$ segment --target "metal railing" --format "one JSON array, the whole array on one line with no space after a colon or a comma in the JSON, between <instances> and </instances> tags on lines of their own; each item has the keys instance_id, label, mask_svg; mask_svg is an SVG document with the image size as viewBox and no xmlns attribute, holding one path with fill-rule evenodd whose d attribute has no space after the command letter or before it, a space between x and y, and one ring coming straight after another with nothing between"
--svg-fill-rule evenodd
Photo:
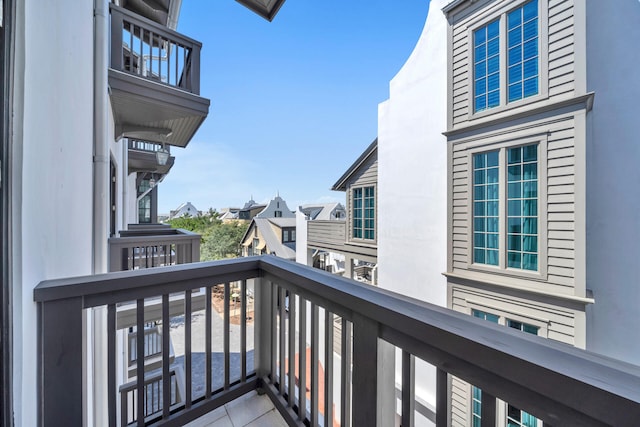
<instances>
[{"instance_id":1,"label":"metal railing","mask_svg":"<svg viewBox=\"0 0 640 427\"><path fill-rule=\"evenodd\" d=\"M147 141L128 138L128 148L134 150L150 152L154 153L163 148L163 145L160 143L151 142ZM170 145L165 145L164 149L170 152Z\"/></svg>"},{"instance_id":2,"label":"metal railing","mask_svg":"<svg viewBox=\"0 0 640 427\"><path fill-rule=\"evenodd\" d=\"M109 238L109 271L121 271L142 269L195 262L200 261L200 235L181 229L174 229L168 226L159 224L129 226L129 230L120 230L120 237Z\"/></svg>"},{"instance_id":3,"label":"metal railing","mask_svg":"<svg viewBox=\"0 0 640 427\"><path fill-rule=\"evenodd\" d=\"M200 59L201 43L159 24L111 3L110 7L111 17L111 54L110 65L112 69L133 74L146 79L184 90L197 95L200 93Z\"/></svg>"},{"instance_id":4,"label":"metal railing","mask_svg":"<svg viewBox=\"0 0 640 427\"><path fill-rule=\"evenodd\" d=\"M503 399L552 426L634 426L640 418L640 368L555 342L500 326L375 287L368 286L315 269L271 256L265 256L47 281L37 285L33 295L39 307L39 383L44 385L39 395L40 425L82 425L83 347L89 339L83 332L83 310L106 306L106 339L109 356L117 354L117 332L118 305L126 301L136 301L138 331L145 325L145 299L162 298L163 353L161 406L150 416L143 405L136 405L136 424L182 425L258 387L265 391L289 425L334 426L394 426L396 414L395 352L401 350L401 425L412 426L415 412L415 359L420 359L436 367L436 390L435 423L438 427L450 425L450 380L454 376L482 389L482 425L496 425L496 399ZM179 404L172 399L169 354L170 323L176 313L170 311L169 296L184 295L182 314L185 318L183 340L184 393ZM109 426L118 426L117 358L108 358L108 402L93 402L108 405ZM240 314L236 320L231 316L231 282L240 282ZM191 293L203 287L206 294L204 313L193 312ZM204 334L197 340L191 318L202 316ZM253 294L255 312L249 315L245 295ZM135 383L137 397L145 394L145 381ZM202 346L204 363L196 363L196 345ZM137 359L137 378L144 378L144 363ZM137 340L138 353L145 351L142 333ZM203 381L201 394L194 391L194 381ZM241 337L237 346L231 347L231 336ZM216 371L212 360L219 356L221 365ZM218 342L219 354L211 349Z\"/></svg>"}]
</instances>

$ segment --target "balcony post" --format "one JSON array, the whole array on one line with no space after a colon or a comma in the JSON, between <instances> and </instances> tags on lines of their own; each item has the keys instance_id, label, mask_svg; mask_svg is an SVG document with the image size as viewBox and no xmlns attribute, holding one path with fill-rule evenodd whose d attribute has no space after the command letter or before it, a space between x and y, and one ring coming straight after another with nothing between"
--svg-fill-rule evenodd
<instances>
[{"instance_id":1,"label":"balcony post","mask_svg":"<svg viewBox=\"0 0 640 427\"><path fill-rule=\"evenodd\" d=\"M110 8L111 16L111 28L110 35L111 39L110 60L110 67L117 70L123 70L123 41L122 37L124 21L123 18L123 14L118 10L114 8Z\"/></svg>"},{"instance_id":2,"label":"balcony post","mask_svg":"<svg viewBox=\"0 0 640 427\"><path fill-rule=\"evenodd\" d=\"M272 295L272 283L262 278L253 278L254 288L254 366L259 379L267 376L270 372L272 364L271 357L272 351L271 347L272 343L271 336L272 303L271 299Z\"/></svg>"},{"instance_id":3,"label":"balcony post","mask_svg":"<svg viewBox=\"0 0 640 427\"><path fill-rule=\"evenodd\" d=\"M200 235L197 235L192 238L190 248L191 246L191 253L190 262L199 262L200 260L200 249L201 239Z\"/></svg>"},{"instance_id":4,"label":"balcony post","mask_svg":"<svg viewBox=\"0 0 640 427\"><path fill-rule=\"evenodd\" d=\"M189 84L191 93L198 95L200 94L200 60L201 46L197 44L194 44L191 50L189 72Z\"/></svg>"},{"instance_id":5,"label":"balcony post","mask_svg":"<svg viewBox=\"0 0 640 427\"><path fill-rule=\"evenodd\" d=\"M357 427L371 427L377 425L378 405L377 393L378 379L378 326L376 322L360 315L354 313L353 322L353 357L352 380L352 426Z\"/></svg>"},{"instance_id":6,"label":"balcony post","mask_svg":"<svg viewBox=\"0 0 640 427\"><path fill-rule=\"evenodd\" d=\"M38 377L40 394L39 399L39 425L43 427L56 425L79 426L83 425L84 394L83 389L83 316L82 298L75 297L67 299L42 302L38 303Z\"/></svg>"}]
</instances>

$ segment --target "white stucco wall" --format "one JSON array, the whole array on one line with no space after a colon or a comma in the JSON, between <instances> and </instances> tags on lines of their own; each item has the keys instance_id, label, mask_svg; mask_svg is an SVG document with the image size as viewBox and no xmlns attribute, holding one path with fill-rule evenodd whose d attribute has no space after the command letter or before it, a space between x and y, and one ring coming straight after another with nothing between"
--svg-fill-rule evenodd
<instances>
[{"instance_id":1,"label":"white stucco wall","mask_svg":"<svg viewBox=\"0 0 640 427\"><path fill-rule=\"evenodd\" d=\"M378 143L378 197L379 227L378 252L379 286L442 306L446 306L446 282L442 274L446 269L446 235L447 223L446 184L447 180L446 139L441 133L446 130L446 48L447 24L441 9L447 0L432 0L423 32L412 54L390 84L390 98L379 106ZM432 407L435 403L435 370L417 363L416 396ZM421 417L420 425L430 424Z\"/></svg>"},{"instance_id":2,"label":"white stucco wall","mask_svg":"<svg viewBox=\"0 0 640 427\"><path fill-rule=\"evenodd\" d=\"M587 311L587 349L640 365L640 342L636 328L638 304L640 300L640 273L638 268L640 233L640 169L638 165L640 158L640 139L638 135L638 108L640 96L640 83L637 78L640 67L640 51L637 46L640 39L640 3L636 0L618 0L613 8L608 2L587 1L587 90L596 92L593 110L587 115L587 246L586 250L587 288L593 291L595 302Z\"/></svg>"},{"instance_id":3,"label":"white stucco wall","mask_svg":"<svg viewBox=\"0 0 640 427\"><path fill-rule=\"evenodd\" d=\"M380 286L417 298L444 306L446 302L446 282L442 274L446 269L446 162L446 140L442 133L446 128L446 21L440 9L447 2L442 0L432 0L425 28L412 54L390 85L390 98L379 106L379 134L378 138L379 224L378 256Z\"/></svg>"},{"instance_id":4,"label":"white stucco wall","mask_svg":"<svg viewBox=\"0 0 640 427\"><path fill-rule=\"evenodd\" d=\"M13 319L13 391L15 422L20 427L37 425L37 412L34 405L37 389L36 378L37 372L36 305L33 301L33 289L41 280L92 273L92 181L93 97L93 2L24 0L16 2L16 46L13 117L11 253L12 261Z\"/></svg>"},{"instance_id":5,"label":"white stucco wall","mask_svg":"<svg viewBox=\"0 0 640 427\"><path fill-rule=\"evenodd\" d=\"M309 265L309 251L307 248L307 220L305 214L299 211L296 211L296 262L306 265Z\"/></svg>"}]
</instances>

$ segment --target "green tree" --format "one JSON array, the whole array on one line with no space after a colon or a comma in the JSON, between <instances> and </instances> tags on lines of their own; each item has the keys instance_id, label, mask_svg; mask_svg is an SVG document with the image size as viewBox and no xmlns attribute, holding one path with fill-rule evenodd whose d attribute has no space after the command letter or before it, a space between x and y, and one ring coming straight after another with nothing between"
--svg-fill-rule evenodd
<instances>
[{"instance_id":1,"label":"green tree","mask_svg":"<svg viewBox=\"0 0 640 427\"><path fill-rule=\"evenodd\" d=\"M207 212L194 216L187 215L173 219L168 222L172 228L177 228L187 230L201 235L201 253L200 260L205 261L237 257L239 254L239 249L242 238L248 227L248 223L238 222L223 223L219 218L219 213L211 207Z\"/></svg>"},{"instance_id":2,"label":"green tree","mask_svg":"<svg viewBox=\"0 0 640 427\"><path fill-rule=\"evenodd\" d=\"M215 260L229 258L234 258L239 256L239 251L241 240L247 229L248 224L237 222L220 223L210 228L207 234L203 236L203 242L201 246L201 260Z\"/></svg>"}]
</instances>

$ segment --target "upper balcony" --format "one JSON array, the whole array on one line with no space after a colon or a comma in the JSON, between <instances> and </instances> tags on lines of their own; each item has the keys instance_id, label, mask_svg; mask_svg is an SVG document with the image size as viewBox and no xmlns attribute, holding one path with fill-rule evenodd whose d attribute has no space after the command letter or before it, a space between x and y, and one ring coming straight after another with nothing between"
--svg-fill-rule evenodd
<instances>
[{"instance_id":1,"label":"upper balcony","mask_svg":"<svg viewBox=\"0 0 640 427\"><path fill-rule=\"evenodd\" d=\"M311 220L307 222L307 244L308 248L340 253L351 256L357 259L375 263L377 259L377 248L373 245L357 244L347 239L347 224L345 220Z\"/></svg>"},{"instance_id":2,"label":"upper balcony","mask_svg":"<svg viewBox=\"0 0 640 427\"><path fill-rule=\"evenodd\" d=\"M130 224L128 230L121 230L118 237L109 237L109 272L143 269L189 263L200 261L200 235L181 229L175 229L163 224Z\"/></svg>"},{"instance_id":3,"label":"upper balcony","mask_svg":"<svg viewBox=\"0 0 640 427\"><path fill-rule=\"evenodd\" d=\"M129 138L128 141L128 173L145 172L161 175L167 175L175 162L175 157L170 156L170 148L166 146L164 149L168 151L169 157L164 165L160 164L157 155L158 151L162 149L162 144Z\"/></svg>"},{"instance_id":4,"label":"upper balcony","mask_svg":"<svg viewBox=\"0 0 640 427\"><path fill-rule=\"evenodd\" d=\"M122 137L138 138L148 141L183 147L187 145L208 114L210 101L200 96L200 57L201 43L157 23L111 3L110 7L111 21L111 51L108 77L117 138Z\"/></svg>"},{"instance_id":5,"label":"upper balcony","mask_svg":"<svg viewBox=\"0 0 640 427\"><path fill-rule=\"evenodd\" d=\"M184 425L256 389L265 392L289 426L394 426L413 426L416 414L425 414L439 427L450 426L452 399L466 398L449 394L454 376L482 389L482 426L498 426L497 399L510 402L550 426L635 426L640 418L640 368L553 341L496 325L473 317L275 257L264 256L46 281L37 286L33 296L38 305L38 385L39 426L82 425L89 407L104 415L97 420L109 426ZM155 371L148 371L143 356L134 359L135 376L129 378L126 346L135 346L135 354L147 355L145 334L128 335L145 329L152 321L160 341L151 353L161 361ZM435 408L426 408L416 395L416 383L435 392ZM419 360L432 366L432 378L422 369L415 370ZM92 329L85 326L85 311L94 309ZM123 306L134 315L123 321ZM157 310L147 309L156 300Z\"/></svg>"}]
</instances>

